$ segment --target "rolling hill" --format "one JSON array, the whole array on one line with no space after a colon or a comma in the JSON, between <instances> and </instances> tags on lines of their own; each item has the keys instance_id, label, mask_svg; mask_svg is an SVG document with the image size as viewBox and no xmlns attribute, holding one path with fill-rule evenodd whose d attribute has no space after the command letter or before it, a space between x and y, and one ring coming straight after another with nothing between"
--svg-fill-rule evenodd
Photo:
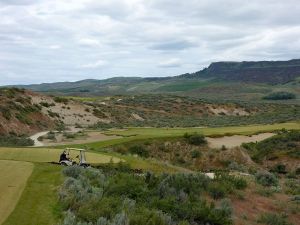
<instances>
[{"instance_id":1,"label":"rolling hill","mask_svg":"<svg viewBox=\"0 0 300 225\"><path fill-rule=\"evenodd\" d=\"M217 99L221 98L236 100L255 100L262 99L264 96L277 91L286 91L291 92L299 98L300 94L300 59L295 59L288 61L270 61L248 62L219 62L213 63L208 67L200 71L171 77L154 77L150 78L134 77L118 77L102 80L91 79L74 82L47 83L30 85L25 85L16 86L39 92L58 95L81 96L98 96L127 95L151 93L170 93L210 99Z\"/></svg>"}]
</instances>

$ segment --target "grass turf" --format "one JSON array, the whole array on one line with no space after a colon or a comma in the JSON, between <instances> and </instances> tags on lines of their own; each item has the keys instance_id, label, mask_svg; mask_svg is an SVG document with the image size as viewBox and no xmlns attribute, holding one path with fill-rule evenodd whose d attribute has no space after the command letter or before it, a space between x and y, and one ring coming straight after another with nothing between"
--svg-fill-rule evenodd
<instances>
[{"instance_id":1,"label":"grass turf","mask_svg":"<svg viewBox=\"0 0 300 225\"><path fill-rule=\"evenodd\" d=\"M14 209L17 204L20 197L26 185L26 182L33 170L33 163L13 161L0 160L0 203L1 201L0 208L0 223L1 225Z\"/></svg>"},{"instance_id":2,"label":"grass turf","mask_svg":"<svg viewBox=\"0 0 300 225\"><path fill-rule=\"evenodd\" d=\"M143 135L150 136L180 136L187 132L190 133L196 132L201 133L205 135L215 135L238 134L253 134L259 132L264 132L278 130L285 128L286 129L300 129L300 122L292 122L288 123L282 123L266 125L259 125L239 126L217 127L210 128L204 127L206 128L128 128L124 130L113 130L104 133L111 135L131 136Z\"/></svg>"},{"instance_id":3,"label":"grass turf","mask_svg":"<svg viewBox=\"0 0 300 225\"><path fill-rule=\"evenodd\" d=\"M118 129L114 129L104 132L107 135L117 135L122 136L122 138L103 141L94 142L90 143L69 145L68 147L77 147L88 148L98 150L105 147L131 142L138 140L143 140L155 138L173 137L177 137L181 136L185 133L191 133L195 132L203 134L207 136L214 135L218 135L222 136L238 134L243 135L248 135L265 132L271 132L276 130L287 129L300 129L300 122L292 122L288 123L282 123L266 125L259 125L239 126L219 127L187 128L134 128ZM63 146L55 146L61 148L65 146Z\"/></svg>"},{"instance_id":4,"label":"grass turf","mask_svg":"<svg viewBox=\"0 0 300 225\"><path fill-rule=\"evenodd\" d=\"M55 165L48 164L44 163L35 163L33 171L27 182L26 186L18 203L14 210L3 224L4 225L50 225L57 224L60 214L60 210L57 203L58 201L57 190L63 179L62 178L61 171L62 167Z\"/></svg>"},{"instance_id":5,"label":"grass turf","mask_svg":"<svg viewBox=\"0 0 300 225\"><path fill-rule=\"evenodd\" d=\"M9 160L23 161L32 162L53 162L51 161L57 162L62 151L62 149L57 149L35 148L0 148L0 159ZM87 152L86 157L89 163L95 164L102 163L109 163L113 158L113 162L118 162L121 160L118 158L107 155L96 153ZM75 159L75 158L78 153L79 152L72 152L71 150L71 157Z\"/></svg>"}]
</instances>

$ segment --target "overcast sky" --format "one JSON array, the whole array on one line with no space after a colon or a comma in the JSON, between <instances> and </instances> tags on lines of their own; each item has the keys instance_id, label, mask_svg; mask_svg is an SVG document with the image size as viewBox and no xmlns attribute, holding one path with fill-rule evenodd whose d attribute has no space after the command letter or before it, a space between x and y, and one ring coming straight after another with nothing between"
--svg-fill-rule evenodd
<instances>
[{"instance_id":1,"label":"overcast sky","mask_svg":"<svg viewBox=\"0 0 300 225\"><path fill-rule=\"evenodd\" d=\"M252 60L285 60L295 58L300 58L300 5L298 0L178 0L0 0L0 85L13 84L22 84L63 81L72 81L89 78L100 79L117 76L166 76L198 71L213 61Z\"/></svg>"}]
</instances>

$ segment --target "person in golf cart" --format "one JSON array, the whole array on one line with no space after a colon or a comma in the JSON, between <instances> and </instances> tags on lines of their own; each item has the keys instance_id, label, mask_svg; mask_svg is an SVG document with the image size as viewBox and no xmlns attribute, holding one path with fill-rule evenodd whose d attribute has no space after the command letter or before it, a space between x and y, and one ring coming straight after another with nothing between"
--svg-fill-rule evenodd
<instances>
[{"instance_id":1,"label":"person in golf cart","mask_svg":"<svg viewBox=\"0 0 300 225\"><path fill-rule=\"evenodd\" d=\"M67 148L61 153L59 163L62 165L66 166L77 165L85 167L89 167L90 165L91 164L87 163L85 153L86 150L85 149ZM78 163L70 157L70 151L75 151L79 152L79 155L75 157L80 161Z\"/></svg>"},{"instance_id":2,"label":"person in golf cart","mask_svg":"<svg viewBox=\"0 0 300 225\"><path fill-rule=\"evenodd\" d=\"M63 151L61 155L60 154L60 158L59 162L64 161L70 161L69 157L67 156L66 151Z\"/></svg>"}]
</instances>

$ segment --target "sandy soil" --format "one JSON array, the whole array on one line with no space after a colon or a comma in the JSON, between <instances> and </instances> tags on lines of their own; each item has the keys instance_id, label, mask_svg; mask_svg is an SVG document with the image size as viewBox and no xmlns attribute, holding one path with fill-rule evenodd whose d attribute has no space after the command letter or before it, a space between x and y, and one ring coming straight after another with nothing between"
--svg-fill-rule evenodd
<instances>
[{"instance_id":1,"label":"sandy soil","mask_svg":"<svg viewBox=\"0 0 300 225\"><path fill-rule=\"evenodd\" d=\"M40 104L42 102L46 102L50 104L54 104L54 106L46 107L42 107L42 112L49 115L49 111L60 114L60 120L64 122L64 124L69 125L82 124L80 125L86 126L95 124L98 122L109 122L109 120L105 119L101 119L93 115L93 108L90 106L84 105L81 103L74 101L70 100L67 104L55 102L51 97L38 95L37 94L32 96L32 103L36 104Z\"/></svg>"},{"instance_id":2,"label":"sandy soil","mask_svg":"<svg viewBox=\"0 0 300 225\"><path fill-rule=\"evenodd\" d=\"M221 114L228 115L239 116L237 115L241 116L245 116L250 114L243 109L241 108L232 108L218 107L208 106L208 108L213 114L217 115Z\"/></svg>"},{"instance_id":3,"label":"sandy soil","mask_svg":"<svg viewBox=\"0 0 300 225\"><path fill-rule=\"evenodd\" d=\"M31 175L34 165L28 162L22 162L12 161L0 160L0 203L1 201L0 208L0 225L4 222L14 209L26 185L27 179Z\"/></svg>"},{"instance_id":4,"label":"sandy soil","mask_svg":"<svg viewBox=\"0 0 300 225\"><path fill-rule=\"evenodd\" d=\"M226 136L218 138L210 138L208 137L206 138L210 147L215 148L221 148L223 145L227 147L228 148L237 147L241 145L242 143L246 143L260 141L266 139L275 135L274 133L261 133L261 134L249 136L240 135Z\"/></svg>"},{"instance_id":5,"label":"sandy soil","mask_svg":"<svg viewBox=\"0 0 300 225\"><path fill-rule=\"evenodd\" d=\"M31 136L30 135L30 140L31 138L34 142L34 146L36 147L39 147L44 146L44 143L39 141L38 138L47 134L49 131L42 131L44 132L40 132L35 134Z\"/></svg>"}]
</instances>

